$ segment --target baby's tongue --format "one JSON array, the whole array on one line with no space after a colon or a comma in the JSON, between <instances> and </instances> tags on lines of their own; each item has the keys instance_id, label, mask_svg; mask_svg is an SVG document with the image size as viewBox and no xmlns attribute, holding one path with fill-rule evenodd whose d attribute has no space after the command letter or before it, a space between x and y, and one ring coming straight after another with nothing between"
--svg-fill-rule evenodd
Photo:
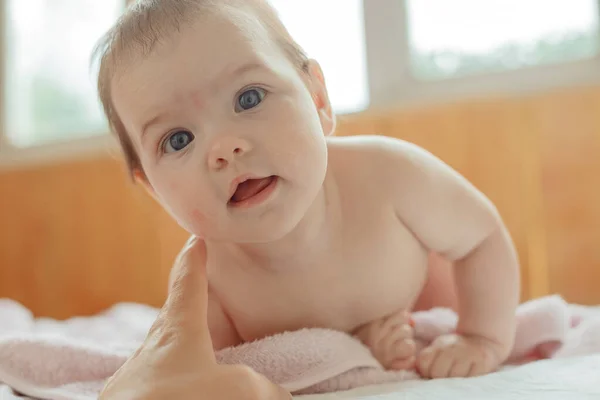
<instances>
[{"instance_id":1,"label":"baby's tongue","mask_svg":"<svg viewBox=\"0 0 600 400\"><path fill-rule=\"evenodd\" d=\"M232 197L232 202L240 202L252 197L260 192L270 184L271 178L264 178L262 179L251 179L239 184L236 191Z\"/></svg>"}]
</instances>

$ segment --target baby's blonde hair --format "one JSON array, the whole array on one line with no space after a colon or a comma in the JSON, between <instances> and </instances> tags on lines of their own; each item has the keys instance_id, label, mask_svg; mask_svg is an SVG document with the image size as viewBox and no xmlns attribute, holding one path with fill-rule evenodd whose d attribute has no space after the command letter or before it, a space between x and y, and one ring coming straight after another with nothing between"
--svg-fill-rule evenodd
<instances>
[{"instance_id":1,"label":"baby's blonde hair","mask_svg":"<svg viewBox=\"0 0 600 400\"><path fill-rule=\"evenodd\" d=\"M136 58L142 58L150 54L156 45L174 35L187 25L191 24L200 17L218 9L234 8L253 9L271 37L298 70L306 73L308 68L308 58L304 51L293 39L281 21L277 13L267 0L138 0L130 6L113 27L102 37L93 54L93 58L99 62L98 85L99 96L111 131L118 137L129 171L132 175L137 172L145 178L139 157L127 132L114 107L111 92L112 79L131 61Z\"/></svg>"}]
</instances>

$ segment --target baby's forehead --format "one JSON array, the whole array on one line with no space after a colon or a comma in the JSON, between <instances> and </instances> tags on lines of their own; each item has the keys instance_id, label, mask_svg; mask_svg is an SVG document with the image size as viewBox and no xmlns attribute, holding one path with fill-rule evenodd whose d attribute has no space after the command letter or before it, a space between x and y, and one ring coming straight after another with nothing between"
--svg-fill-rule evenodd
<instances>
[{"instance_id":1,"label":"baby's forehead","mask_svg":"<svg viewBox=\"0 0 600 400\"><path fill-rule=\"evenodd\" d=\"M277 34L273 30L271 25L266 21L264 13L258 9L251 7L233 7L225 4L199 14L179 30L175 35L187 34L192 36L199 40L207 39L213 42L221 42L229 40L233 37L238 40L266 45L270 45L275 43Z\"/></svg>"},{"instance_id":2,"label":"baby's forehead","mask_svg":"<svg viewBox=\"0 0 600 400\"><path fill-rule=\"evenodd\" d=\"M273 72L281 70L282 64L287 64L287 60L277 45L262 36L252 35L250 31L236 28L228 25L216 26L215 21L211 21L211 25L215 25L215 30L202 24L180 33L178 38L173 38L172 43L165 42L152 53L135 61L130 68L124 68L122 76L128 79L139 80L139 87L148 86L155 82L147 79L153 77L165 83L179 81L185 77L191 78L198 83L202 81L209 82L217 76L231 74L235 71L242 73L248 70L269 70ZM209 33L219 33L218 37L211 37Z\"/></svg>"},{"instance_id":3,"label":"baby's forehead","mask_svg":"<svg viewBox=\"0 0 600 400\"><path fill-rule=\"evenodd\" d=\"M152 52L143 57L137 57L113 79L113 101L116 108L123 113L125 121L130 114L146 113L157 108L162 108L163 103L177 100L181 93L188 93L193 87L206 97L218 90L212 91L212 83L219 81L221 77L228 76L232 78L249 70L268 72L282 77L295 74L295 70L276 42L272 40L264 26L249 14L234 10L210 17L202 16L166 40L162 41Z\"/></svg>"},{"instance_id":4,"label":"baby's forehead","mask_svg":"<svg viewBox=\"0 0 600 400\"><path fill-rule=\"evenodd\" d=\"M147 54L144 61L152 62L176 54L193 58L194 54L201 53L204 63L217 63L223 61L228 64L231 57L260 59L265 58L266 54L280 53L280 49L276 40L263 23L253 15L245 10L233 9L222 7L217 11L202 15L163 38L151 53Z\"/></svg>"}]
</instances>

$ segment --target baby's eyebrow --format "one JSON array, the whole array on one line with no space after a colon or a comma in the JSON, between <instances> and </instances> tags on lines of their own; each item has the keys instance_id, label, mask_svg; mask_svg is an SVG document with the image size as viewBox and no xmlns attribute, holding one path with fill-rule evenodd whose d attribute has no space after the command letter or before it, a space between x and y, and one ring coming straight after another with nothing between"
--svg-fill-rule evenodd
<instances>
[{"instance_id":1,"label":"baby's eyebrow","mask_svg":"<svg viewBox=\"0 0 600 400\"><path fill-rule=\"evenodd\" d=\"M236 67L232 69L227 69L218 76L213 82L213 89L217 89L231 81L233 77L242 75L257 70L265 70L266 68L263 63L255 62L249 62ZM143 142L150 127L161 122L166 117L166 113L161 113L152 118L142 125L141 134L141 141Z\"/></svg>"},{"instance_id":2,"label":"baby's eyebrow","mask_svg":"<svg viewBox=\"0 0 600 400\"><path fill-rule=\"evenodd\" d=\"M217 93L221 88L229 83L236 77L241 76L253 71L260 70L267 70L267 67L263 64L259 62L250 62L233 67L226 68L213 80L210 86L212 93Z\"/></svg>"},{"instance_id":3,"label":"baby's eyebrow","mask_svg":"<svg viewBox=\"0 0 600 400\"><path fill-rule=\"evenodd\" d=\"M215 75L208 85L207 84L208 91L204 92L205 96L208 93L212 94L219 93L222 88L232 83L236 78L257 70L267 71L268 69L264 64L256 61L252 61L239 65L224 67L221 72ZM204 104L204 100L200 96L195 96L194 101L200 104Z\"/></svg>"},{"instance_id":4,"label":"baby's eyebrow","mask_svg":"<svg viewBox=\"0 0 600 400\"><path fill-rule=\"evenodd\" d=\"M141 141L143 142L146 135L149 130L149 128L153 125L160 123L161 121L166 115L165 113L160 113L142 125L141 136Z\"/></svg>"},{"instance_id":5,"label":"baby's eyebrow","mask_svg":"<svg viewBox=\"0 0 600 400\"><path fill-rule=\"evenodd\" d=\"M265 70L266 68L263 63L255 62L249 62L233 68L227 69L221 73L218 77L214 82L213 89L217 89L230 81L233 77L243 75L247 73L251 72L255 70Z\"/></svg>"}]
</instances>

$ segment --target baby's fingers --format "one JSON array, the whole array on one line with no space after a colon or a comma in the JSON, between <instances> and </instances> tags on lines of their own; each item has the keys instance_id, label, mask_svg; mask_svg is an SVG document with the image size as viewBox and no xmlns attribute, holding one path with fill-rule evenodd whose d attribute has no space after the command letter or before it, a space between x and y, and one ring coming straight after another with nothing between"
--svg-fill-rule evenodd
<instances>
[{"instance_id":1,"label":"baby's fingers","mask_svg":"<svg viewBox=\"0 0 600 400\"><path fill-rule=\"evenodd\" d=\"M410 335L412 336L413 327L413 323L412 318L410 313L406 311L400 311L402 312L397 312L387 317L384 321L381 326L381 331L385 332L389 332L397 329L403 326L408 326L410 329Z\"/></svg>"},{"instance_id":2,"label":"baby's fingers","mask_svg":"<svg viewBox=\"0 0 600 400\"><path fill-rule=\"evenodd\" d=\"M473 369L473 361L469 359L467 360L460 360L456 362L450 371L449 377L459 378L457 377L469 377L471 372Z\"/></svg>"},{"instance_id":3,"label":"baby's fingers","mask_svg":"<svg viewBox=\"0 0 600 400\"><path fill-rule=\"evenodd\" d=\"M416 361L416 357L415 356L411 356L407 358L399 358L392 361L390 365L390 369L392 370L399 371L410 370L414 369Z\"/></svg>"},{"instance_id":4,"label":"baby's fingers","mask_svg":"<svg viewBox=\"0 0 600 400\"><path fill-rule=\"evenodd\" d=\"M435 359L431 365L429 371L429 378L445 378L449 377L451 371L454 365L457 360L456 354L450 349L439 350Z\"/></svg>"},{"instance_id":5,"label":"baby's fingers","mask_svg":"<svg viewBox=\"0 0 600 400\"><path fill-rule=\"evenodd\" d=\"M472 365L467 375L464 376L473 377L483 375L488 372L488 369L486 363L482 360L475 360L472 364Z\"/></svg>"},{"instance_id":6,"label":"baby's fingers","mask_svg":"<svg viewBox=\"0 0 600 400\"><path fill-rule=\"evenodd\" d=\"M452 335L448 336L440 336L430 345L421 351L418 358L417 363L418 370L421 375L426 378L433 378L446 377L453 365L455 357L454 358L455 347L454 349L455 339Z\"/></svg>"},{"instance_id":7,"label":"baby's fingers","mask_svg":"<svg viewBox=\"0 0 600 400\"><path fill-rule=\"evenodd\" d=\"M417 369L421 376L427 378L431 377L430 371L433 364L438 354L439 350L438 348L433 346L429 346L420 352L417 358Z\"/></svg>"}]
</instances>

